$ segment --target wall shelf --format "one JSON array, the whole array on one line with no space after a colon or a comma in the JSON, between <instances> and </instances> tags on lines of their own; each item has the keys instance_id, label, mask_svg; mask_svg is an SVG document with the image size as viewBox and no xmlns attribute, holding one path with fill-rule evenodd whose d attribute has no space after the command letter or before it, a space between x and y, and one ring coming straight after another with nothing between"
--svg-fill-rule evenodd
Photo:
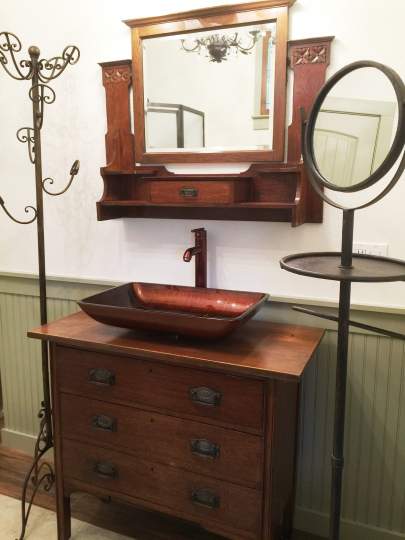
<instances>
[{"instance_id":1,"label":"wall shelf","mask_svg":"<svg viewBox=\"0 0 405 540\"><path fill-rule=\"evenodd\" d=\"M280 164L276 166L254 164L245 173L216 175L178 174L170 173L164 166L148 167L139 167L132 170L113 170L102 167L101 172L104 182L104 193L102 198L97 204L98 220L106 220L127 217L183 218L289 222L294 226L307 222L321 222L322 214L313 193L309 192L305 171L302 164L288 165Z\"/></svg>"},{"instance_id":2,"label":"wall shelf","mask_svg":"<svg viewBox=\"0 0 405 540\"><path fill-rule=\"evenodd\" d=\"M288 53L289 67L294 73L293 108L292 122L288 129L288 149L285 162L254 162L247 171L237 174L177 174L169 172L164 165L135 164L135 138L131 129L130 95L132 82L133 66L131 60L109 62L101 64L106 95L107 120L106 149L107 166L100 169L104 184L104 193L97 205L97 220L128 218L199 219L288 222L294 227L305 223L321 223L323 219L323 202L311 187L301 160L301 123L300 108L308 111L319 89L324 84L326 68L329 64L331 37L324 37L288 42Z\"/></svg>"}]
</instances>

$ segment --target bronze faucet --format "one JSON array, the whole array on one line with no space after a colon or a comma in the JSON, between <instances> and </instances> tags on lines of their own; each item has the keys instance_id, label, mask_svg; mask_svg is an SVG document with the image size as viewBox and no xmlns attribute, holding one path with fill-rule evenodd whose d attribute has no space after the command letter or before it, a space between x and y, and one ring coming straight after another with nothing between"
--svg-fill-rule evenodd
<instances>
[{"instance_id":1,"label":"bronze faucet","mask_svg":"<svg viewBox=\"0 0 405 540\"><path fill-rule=\"evenodd\" d=\"M195 286L206 288L207 286L207 234L205 228L198 228L191 231L195 234L195 246L187 249L184 253L183 258L184 262L190 262L193 256L195 256Z\"/></svg>"}]
</instances>

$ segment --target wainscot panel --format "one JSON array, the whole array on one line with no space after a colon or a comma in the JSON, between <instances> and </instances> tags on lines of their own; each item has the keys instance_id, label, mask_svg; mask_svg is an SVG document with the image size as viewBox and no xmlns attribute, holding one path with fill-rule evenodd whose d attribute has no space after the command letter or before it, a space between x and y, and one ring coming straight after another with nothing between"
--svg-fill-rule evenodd
<instances>
[{"instance_id":1,"label":"wainscot panel","mask_svg":"<svg viewBox=\"0 0 405 540\"><path fill-rule=\"evenodd\" d=\"M345 479L344 490L344 540L390 540L405 539L405 492L403 488L405 475L405 343L357 330L351 334L347 411ZM258 315L261 319L326 327L327 331L324 339L304 377L301 393L300 437L297 452L298 459L296 511L295 524L297 528L319 535L327 536L330 486L330 461L332 434L334 389L334 373L336 362L336 328L334 324L316 319L291 311L292 299L278 299L268 304ZM31 452L38 429L38 413L42 394L39 344L25 337L27 330L38 325L38 291L35 275L0 274L0 365L5 423L2 433L3 445ZM116 284L60 278L53 278L48 280L49 320L53 320L78 310L76 301ZM405 319L402 310L381 309L355 306L351 313L354 319L405 332ZM334 305L329 303L324 309L336 314ZM317 305L316 301L300 300L300 304Z\"/></svg>"}]
</instances>

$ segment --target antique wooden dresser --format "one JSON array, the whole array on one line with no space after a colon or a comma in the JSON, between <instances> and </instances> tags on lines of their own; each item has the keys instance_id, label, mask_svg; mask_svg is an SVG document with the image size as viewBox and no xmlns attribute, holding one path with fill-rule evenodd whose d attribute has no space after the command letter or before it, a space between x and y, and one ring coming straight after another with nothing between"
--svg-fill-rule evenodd
<instances>
[{"instance_id":1,"label":"antique wooden dresser","mask_svg":"<svg viewBox=\"0 0 405 540\"><path fill-rule=\"evenodd\" d=\"M197 523L205 529L230 539L272 540L288 538L292 521L298 393L300 379L322 336L322 330L252 320L235 335L216 343L199 342L167 336L133 332L97 323L83 313L78 313L32 331L28 335L50 342L57 487L58 540L70 538L70 495L77 491L104 496Z\"/></svg>"}]
</instances>

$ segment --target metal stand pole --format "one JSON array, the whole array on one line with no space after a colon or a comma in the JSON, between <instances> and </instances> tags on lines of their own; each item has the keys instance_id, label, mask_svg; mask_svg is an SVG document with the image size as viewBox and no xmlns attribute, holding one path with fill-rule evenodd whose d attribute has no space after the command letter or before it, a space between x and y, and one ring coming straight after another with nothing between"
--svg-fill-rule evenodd
<instances>
[{"instance_id":1,"label":"metal stand pole","mask_svg":"<svg viewBox=\"0 0 405 540\"><path fill-rule=\"evenodd\" d=\"M342 281L340 285L338 337L337 354L336 381L334 428L333 442L332 471L331 510L329 540L340 540L340 528L343 474L344 462L344 441L346 398L349 333L351 290L351 281ZM341 268L352 268L353 229L354 225L354 210L345 210L343 214L342 245Z\"/></svg>"},{"instance_id":2,"label":"metal stand pole","mask_svg":"<svg viewBox=\"0 0 405 540\"><path fill-rule=\"evenodd\" d=\"M30 60L17 61L15 53L21 51L21 43L15 35L8 32L0 32L0 64L14 80L31 80L30 98L32 102L33 118L33 128L25 127L18 130L17 137L20 142L27 143L29 159L35 168L36 208L27 205L25 211L34 211L34 217L25 221L17 219L7 210L4 200L0 196L0 205L8 217L18 224L27 224L37 221L38 264L39 282L40 318L41 324L47 324L47 304L43 192L55 196L65 193L79 170L79 162L75 161L70 172L70 180L65 188L58 192L49 192L45 186L45 182L54 183L52 178L43 179L42 164L41 132L43 124L44 105L53 103L56 96L51 87L46 84L60 75L69 64L74 64L79 60L80 52L75 46L67 46L60 56L39 60L40 50L35 45L29 48ZM46 343L42 343L41 355L42 361L43 399L39 413L40 427L35 447L33 462L27 474L23 485L21 506L21 533L18 540L23 540L34 499L41 485L48 492L51 488L55 479L52 467L48 462L41 462L42 457L53 445L52 414L50 392L48 347ZM28 488L32 484L32 492L28 494Z\"/></svg>"},{"instance_id":3,"label":"metal stand pole","mask_svg":"<svg viewBox=\"0 0 405 540\"><path fill-rule=\"evenodd\" d=\"M35 160L36 202L37 216L38 269L39 273L40 313L41 326L47 323L47 302L45 248L44 225L42 173L42 154L41 137L42 117L39 107L40 101L38 71L38 62L40 51L37 47L30 47L29 52L33 68L32 87L33 116L34 136ZM47 446L52 446L52 429L49 378L49 373L48 350L47 344L43 342L41 351L42 355L42 368L44 395L43 408L46 419L47 431L45 435Z\"/></svg>"}]
</instances>

